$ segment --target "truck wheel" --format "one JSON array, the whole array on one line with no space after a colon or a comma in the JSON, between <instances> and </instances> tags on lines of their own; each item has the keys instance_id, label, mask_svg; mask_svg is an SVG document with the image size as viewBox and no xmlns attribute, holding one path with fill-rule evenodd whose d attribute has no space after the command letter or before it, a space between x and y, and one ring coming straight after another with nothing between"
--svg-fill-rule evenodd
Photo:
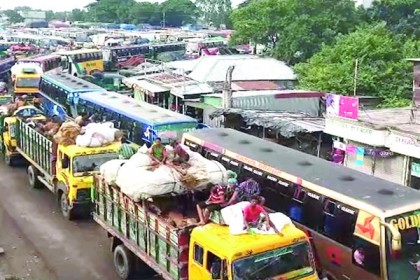
<instances>
[{"instance_id":1,"label":"truck wheel","mask_svg":"<svg viewBox=\"0 0 420 280\"><path fill-rule=\"evenodd\" d=\"M6 153L4 157L5 158L5 162L7 165L12 167L13 165L14 167L15 162L14 158Z\"/></svg>"},{"instance_id":2,"label":"truck wheel","mask_svg":"<svg viewBox=\"0 0 420 280\"><path fill-rule=\"evenodd\" d=\"M118 275L121 279L125 280L129 279L132 274L133 274L134 268L134 260L133 255L125 246L121 244L116 247L114 251L114 264L116 271Z\"/></svg>"},{"instance_id":3,"label":"truck wheel","mask_svg":"<svg viewBox=\"0 0 420 280\"><path fill-rule=\"evenodd\" d=\"M36 168L31 165L30 165L27 170L28 177L29 181L29 184L31 188L38 189L42 187L42 183L40 181L37 176L38 176L38 172L37 172Z\"/></svg>"},{"instance_id":4,"label":"truck wheel","mask_svg":"<svg viewBox=\"0 0 420 280\"><path fill-rule=\"evenodd\" d=\"M59 203L60 209L64 217L68 220L73 220L74 218L74 209L70 209L70 208L67 197L65 192L61 192L59 200Z\"/></svg>"}]
</instances>

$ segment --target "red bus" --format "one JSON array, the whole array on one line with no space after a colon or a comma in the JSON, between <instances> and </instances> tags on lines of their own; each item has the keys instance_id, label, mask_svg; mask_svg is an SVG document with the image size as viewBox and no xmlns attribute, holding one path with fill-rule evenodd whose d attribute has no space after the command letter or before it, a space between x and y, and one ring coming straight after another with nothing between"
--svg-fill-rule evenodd
<instances>
[{"instance_id":1,"label":"red bus","mask_svg":"<svg viewBox=\"0 0 420 280\"><path fill-rule=\"evenodd\" d=\"M59 67L60 66L61 58L59 55L49 54L47 55L38 55L18 60L18 64L21 63L35 63L39 64L42 68L43 72L45 72Z\"/></svg>"}]
</instances>

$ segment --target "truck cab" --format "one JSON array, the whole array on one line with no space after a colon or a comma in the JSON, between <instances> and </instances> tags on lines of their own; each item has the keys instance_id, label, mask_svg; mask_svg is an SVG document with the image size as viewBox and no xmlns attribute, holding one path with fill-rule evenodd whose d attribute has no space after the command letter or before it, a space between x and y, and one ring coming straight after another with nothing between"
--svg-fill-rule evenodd
<instances>
[{"instance_id":1,"label":"truck cab","mask_svg":"<svg viewBox=\"0 0 420 280\"><path fill-rule=\"evenodd\" d=\"M229 227L211 223L204 226L194 228L191 234L189 256L189 275L188 279L218 279L222 280L245 279L318 279L315 267L314 259L309 241L305 233L298 229L292 224L286 226L282 231L282 235L255 235L251 234L233 235L229 233Z\"/></svg>"},{"instance_id":2,"label":"truck cab","mask_svg":"<svg viewBox=\"0 0 420 280\"><path fill-rule=\"evenodd\" d=\"M27 95L30 97L34 98L39 92L39 85L41 77L41 75L35 68L31 68L27 67L28 68L23 68L21 72L17 73L14 80L14 93L15 97L17 97Z\"/></svg>"},{"instance_id":3,"label":"truck cab","mask_svg":"<svg viewBox=\"0 0 420 280\"><path fill-rule=\"evenodd\" d=\"M119 141L110 145L102 147L81 147L74 145L67 146L59 145L56 146L55 174L56 182L54 191L57 195L62 213L66 218L71 219L76 215L90 212L91 202L91 189L93 185L93 175L98 174L100 166L106 162L118 158L118 152L120 145Z\"/></svg>"}]
</instances>

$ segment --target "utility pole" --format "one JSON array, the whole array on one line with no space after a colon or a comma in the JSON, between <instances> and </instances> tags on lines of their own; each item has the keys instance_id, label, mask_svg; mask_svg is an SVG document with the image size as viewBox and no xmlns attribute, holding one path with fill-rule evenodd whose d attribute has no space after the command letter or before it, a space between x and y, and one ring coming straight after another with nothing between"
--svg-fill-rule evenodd
<instances>
[{"instance_id":1,"label":"utility pole","mask_svg":"<svg viewBox=\"0 0 420 280\"><path fill-rule=\"evenodd\" d=\"M232 73L235 67L236 66L232 65L228 67L226 74L225 82L224 82L222 95L223 97L223 108L227 109L232 107L232 90L231 86L232 80Z\"/></svg>"},{"instance_id":2,"label":"utility pole","mask_svg":"<svg viewBox=\"0 0 420 280\"><path fill-rule=\"evenodd\" d=\"M166 24L166 11L165 10L162 12L163 14L162 27L165 28Z\"/></svg>"}]
</instances>

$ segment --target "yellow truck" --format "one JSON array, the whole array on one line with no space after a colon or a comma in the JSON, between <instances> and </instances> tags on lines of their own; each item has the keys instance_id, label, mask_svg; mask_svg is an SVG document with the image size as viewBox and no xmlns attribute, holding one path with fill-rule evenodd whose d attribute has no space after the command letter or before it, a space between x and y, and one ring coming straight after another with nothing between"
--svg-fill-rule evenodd
<instances>
[{"instance_id":1,"label":"yellow truck","mask_svg":"<svg viewBox=\"0 0 420 280\"><path fill-rule=\"evenodd\" d=\"M197 226L191 223L175 223L164 213L156 209L159 198L153 198L153 204L147 200L136 202L121 192L118 186L107 183L101 175L96 175L94 179L94 199L95 203L94 220L107 231L112 240L111 246L114 257L114 265L117 273L121 279L129 279L135 271L136 258L143 265L153 268L164 280L208 280L212 279L227 280L248 280L269 279L280 280L293 279L318 280L314 259L309 240L305 233L291 224L284 227L281 235L259 235L253 234L231 235L227 226L214 223L210 223L204 226ZM191 206L195 209L193 201L188 201L188 196L177 195L167 198L171 205L182 206ZM145 277L137 274L135 279L142 279Z\"/></svg>"},{"instance_id":2,"label":"yellow truck","mask_svg":"<svg viewBox=\"0 0 420 280\"><path fill-rule=\"evenodd\" d=\"M118 158L119 142L113 143L107 146L91 148L92 147L81 147L74 145L65 146L57 144L40 133L32 126L24 121L29 119L14 116L4 118L2 136L4 146L6 163L11 166L15 165L18 161L18 159L23 157L29 164L27 171L29 181L29 185L33 188L38 188L45 186L56 195L58 204L64 217L70 220L91 213L92 208L91 191L93 183L93 175L98 172L100 165L112 159ZM46 118L41 115L36 115L32 119L36 118L39 119Z\"/></svg>"},{"instance_id":3,"label":"yellow truck","mask_svg":"<svg viewBox=\"0 0 420 280\"><path fill-rule=\"evenodd\" d=\"M21 96L27 95L31 99L35 98L39 91L39 85L41 77L41 73L37 72L36 68L27 67L23 69L17 73L14 78L14 94L15 98Z\"/></svg>"}]
</instances>

